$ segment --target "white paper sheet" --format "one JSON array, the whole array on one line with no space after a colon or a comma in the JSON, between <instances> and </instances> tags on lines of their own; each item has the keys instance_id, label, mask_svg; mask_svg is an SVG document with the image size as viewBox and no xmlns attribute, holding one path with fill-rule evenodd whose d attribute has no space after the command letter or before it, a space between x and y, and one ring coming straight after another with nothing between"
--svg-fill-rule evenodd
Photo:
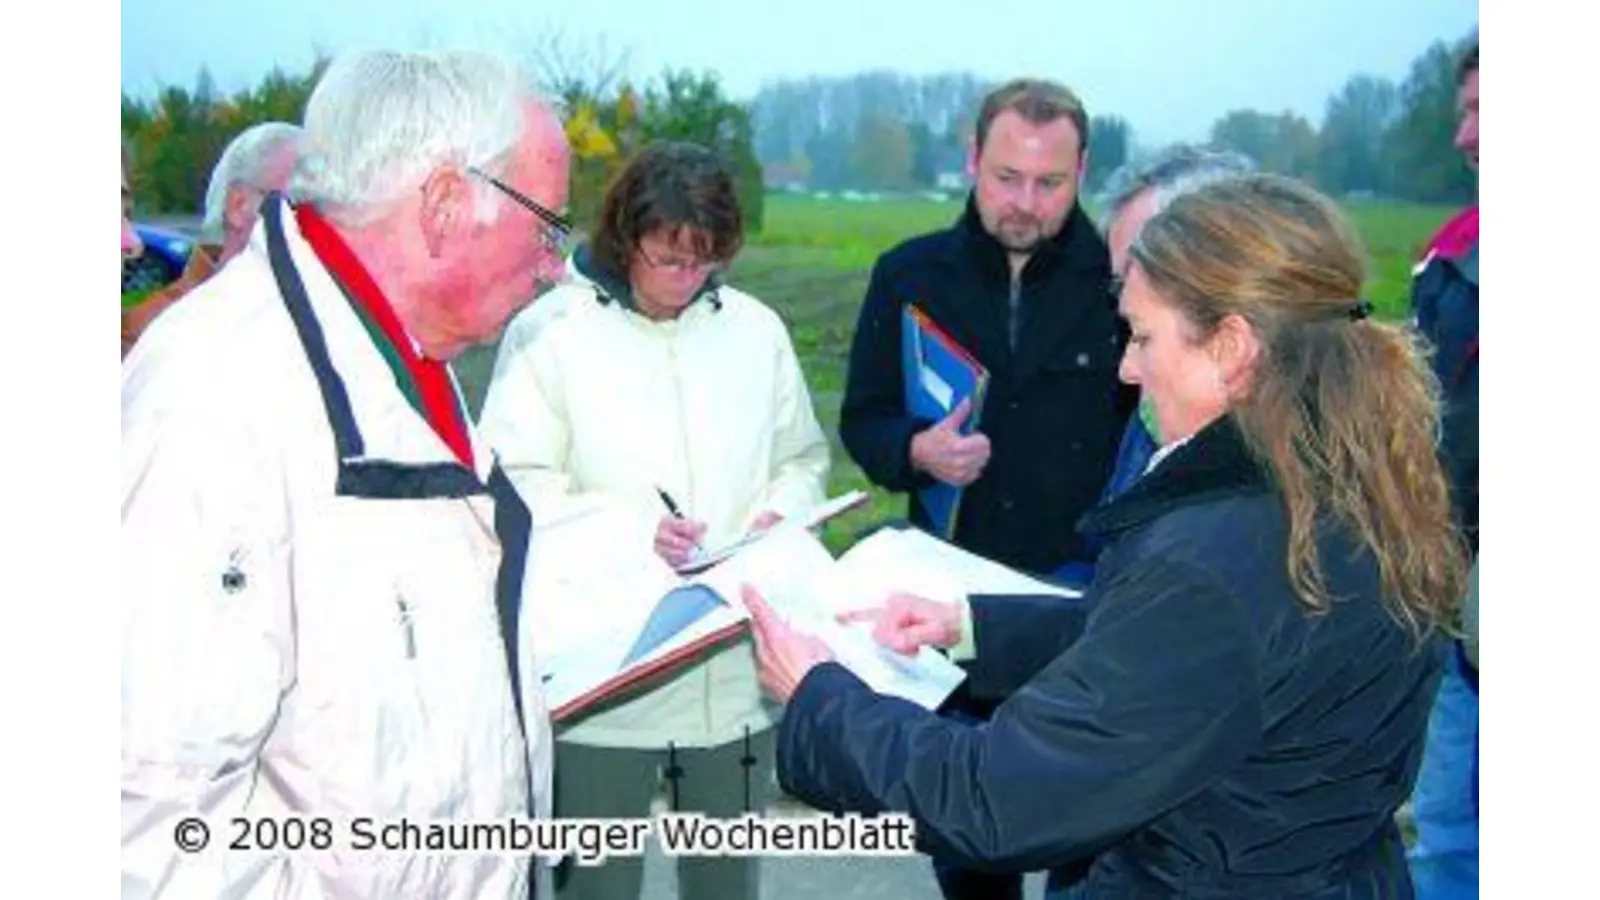
<instances>
[{"instance_id":1,"label":"white paper sheet","mask_svg":"<svg viewBox=\"0 0 1600 900\"><path fill-rule=\"evenodd\" d=\"M920 369L919 375L922 386L935 401L947 412L953 410L954 390L931 366L923 365Z\"/></svg>"},{"instance_id":2,"label":"white paper sheet","mask_svg":"<svg viewBox=\"0 0 1600 900\"><path fill-rule=\"evenodd\" d=\"M918 582L956 589L961 594L1018 594L1049 595L1073 598L1082 597L1082 591L1053 584L1024 574L1001 564L956 547L922 531L911 529L882 529L856 544L839 559L840 567L859 591L864 584L881 592L886 587L899 587L913 593L922 593L911 587ZM949 591L930 589L927 594L931 599L944 599L939 595Z\"/></svg>"},{"instance_id":3,"label":"white paper sheet","mask_svg":"<svg viewBox=\"0 0 1600 900\"><path fill-rule=\"evenodd\" d=\"M643 537L635 516L623 510L598 509L533 533L523 588L523 615L531 619L541 656L563 657L571 650L604 645L609 634L637 634L657 601L682 582ZM617 660L627 648L617 650Z\"/></svg>"}]
</instances>

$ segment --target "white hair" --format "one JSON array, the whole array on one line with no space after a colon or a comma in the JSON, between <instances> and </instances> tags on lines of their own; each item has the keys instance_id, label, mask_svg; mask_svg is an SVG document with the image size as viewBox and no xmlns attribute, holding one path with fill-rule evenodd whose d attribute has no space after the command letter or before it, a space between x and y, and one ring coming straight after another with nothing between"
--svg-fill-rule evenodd
<instances>
[{"instance_id":1,"label":"white hair","mask_svg":"<svg viewBox=\"0 0 1600 900\"><path fill-rule=\"evenodd\" d=\"M1209 149L1187 144L1177 144L1149 157L1127 163L1111 175L1106 184L1104 228L1109 231L1118 216L1142 193L1148 191L1153 195L1152 215L1161 211L1176 197L1205 185L1231 177L1255 172L1256 166L1248 157L1234 151Z\"/></svg>"},{"instance_id":2,"label":"white hair","mask_svg":"<svg viewBox=\"0 0 1600 900\"><path fill-rule=\"evenodd\" d=\"M204 215L200 231L202 240L220 244L224 235L224 217L229 189L240 184L261 187L265 169L275 161L280 151L295 148L303 132L299 126L281 122L265 122L246 129L235 137L225 148L213 170L205 199Z\"/></svg>"},{"instance_id":3,"label":"white hair","mask_svg":"<svg viewBox=\"0 0 1600 900\"><path fill-rule=\"evenodd\" d=\"M291 191L298 200L315 204L331 217L353 226L369 219L387 205L415 189L440 165L470 166L498 176L526 127L524 104L539 97L531 83L511 61L492 54L462 51L421 53L365 51L335 60L320 80L307 104L303 150L296 164ZM478 178L479 217L493 221L501 206L499 192Z\"/></svg>"}]
</instances>

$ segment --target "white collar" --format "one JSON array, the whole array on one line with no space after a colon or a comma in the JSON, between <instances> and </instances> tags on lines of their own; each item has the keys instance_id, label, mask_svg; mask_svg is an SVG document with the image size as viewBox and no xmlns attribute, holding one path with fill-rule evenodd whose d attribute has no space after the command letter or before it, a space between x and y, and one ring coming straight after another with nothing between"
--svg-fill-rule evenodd
<instances>
[{"instance_id":1,"label":"white collar","mask_svg":"<svg viewBox=\"0 0 1600 900\"><path fill-rule=\"evenodd\" d=\"M1144 471L1146 475L1174 452L1192 439L1192 435L1160 447L1153 453Z\"/></svg>"}]
</instances>

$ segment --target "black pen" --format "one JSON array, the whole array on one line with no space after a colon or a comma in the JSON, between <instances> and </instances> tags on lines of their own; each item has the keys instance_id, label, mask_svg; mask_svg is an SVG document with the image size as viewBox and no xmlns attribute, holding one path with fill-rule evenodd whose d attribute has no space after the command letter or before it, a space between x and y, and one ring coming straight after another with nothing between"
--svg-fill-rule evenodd
<instances>
[{"instance_id":1,"label":"black pen","mask_svg":"<svg viewBox=\"0 0 1600 900\"><path fill-rule=\"evenodd\" d=\"M658 494L664 503L670 514L679 519L684 519L685 517L670 495L662 489L658 487L656 489Z\"/></svg>"}]
</instances>

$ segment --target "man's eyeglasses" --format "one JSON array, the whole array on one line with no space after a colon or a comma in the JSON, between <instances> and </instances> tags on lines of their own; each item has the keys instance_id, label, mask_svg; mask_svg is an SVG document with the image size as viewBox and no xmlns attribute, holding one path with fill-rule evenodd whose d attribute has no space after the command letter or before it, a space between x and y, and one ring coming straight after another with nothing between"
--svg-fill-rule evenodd
<instances>
[{"instance_id":1,"label":"man's eyeglasses","mask_svg":"<svg viewBox=\"0 0 1600 900\"><path fill-rule=\"evenodd\" d=\"M541 231L540 240L546 249L558 255L562 254L573 227L571 221L566 217L551 210L506 184L497 178L475 167L468 166L466 171L483 179L538 217L547 226Z\"/></svg>"}]
</instances>

